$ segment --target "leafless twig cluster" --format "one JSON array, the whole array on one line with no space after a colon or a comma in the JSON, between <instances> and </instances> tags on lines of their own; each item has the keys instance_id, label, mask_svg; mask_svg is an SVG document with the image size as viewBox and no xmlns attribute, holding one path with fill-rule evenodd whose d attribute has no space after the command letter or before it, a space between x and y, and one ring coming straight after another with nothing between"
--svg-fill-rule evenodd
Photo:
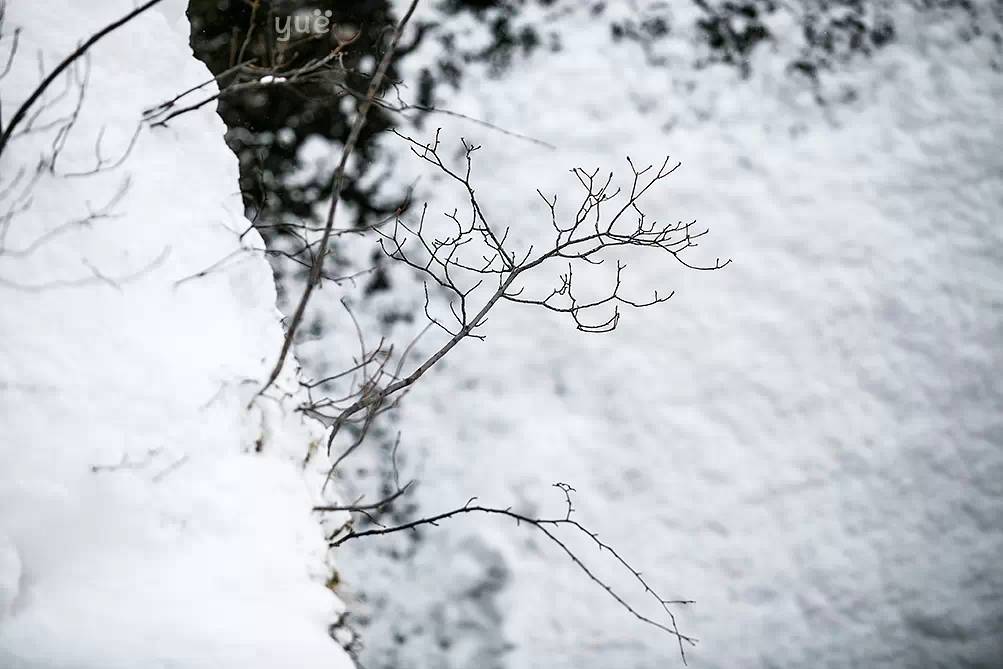
<instances>
[{"instance_id":1,"label":"leafless twig cluster","mask_svg":"<svg viewBox=\"0 0 1003 669\"><path fill-rule=\"evenodd\" d=\"M478 199L472 177L472 156L479 147L462 141L463 155L461 167L455 169L442 159L439 132L428 144L400 134L417 157L451 179L466 199L465 211L445 212L446 231L428 225L428 206L423 207L413 222L399 215L391 228L375 227L381 249L389 257L412 268L424 279L425 312L431 324L448 334L448 339L431 355L404 377L399 365L393 374L386 373L386 356L363 354L357 363L367 379L348 397L309 406L308 411L322 414L333 426L328 439L328 451L343 426L354 426L358 434L345 454L335 460L336 464L358 447L375 418L394 404L398 394L411 386L465 338L483 339L481 332L490 311L502 300L534 306L569 316L578 330L588 333L610 332L619 324L622 307L643 308L666 302L674 293L654 291L650 297L639 299L624 295L623 280L626 264L618 257L610 288L602 295L581 297L575 279L576 267L601 265L619 250L636 247L662 253L689 269L714 270L729 264L718 260L708 266L689 261L687 254L708 231L695 229L693 221L661 224L649 218L642 208L644 195L678 168L665 159L656 170L652 165L640 169L628 158L632 174L628 190L613 187L613 173L600 177L598 171L572 170L583 191L581 199L568 221L559 216L556 197L539 196L547 203L552 242L542 251L531 245L519 251L510 240L511 228L492 224ZM562 266L556 287L535 295L526 281L550 266ZM435 313L431 290L436 287L446 296L448 313Z\"/></svg>"},{"instance_id":2,"label":"leafless twig cluster","mask_svg":"<svg viewBox=\"0 0 1003 669\"><path fill-rule=\"evenodd\" d=\"M667 158L657 166L639 167L628 157L630 173L626 187L614 187L614 174L578 168L571 171L582 191L568 215L559 211L557 197L537 192L546 205L549 242L543 247L527 243L519 247L509 226L494 225L478 199L472 173L474 153L480 148L461 139L462 156L458 168L444 159L439 132L427 143L399 134L417 158L447 177L464 198L464 208L445 212L439 226L431 222L427 204L412 217L402 212L391 225L373 228L381 249L390 259L407 266L424 280L424 310L430 325L446 334L445 342L404 376L403 371L410 348L391 366L392 352L383 341L369 349L353 314L361 349L349 370L307 385L312 397L302 410L329 423L328 453L341 430L351 431L351 443L334 458L328 477L363 444L377 417L395 406L405 392L465 338L482 339L489 312L502 301L533 306L568 316L580 332L606 333L619 326L622 308L647 308L667 301L674 293L656 290L646 299L626 295L624 251L636 249L660 253L690 270L717 270L730 261L700 264L688 256L708 230L695 229L695 222L658 223L645 212L644 196L679 168ZM679 632L670 604L685 603L659 597L641 575L612 548L573 518L572 487L557 483L567 502L566 516L555 519L534 518L504 509L468 503L461 508L395 525L356 529L350 524L342 527L330 541L333 548L353 539L403 532L468 513L503 516L537 529L569 556L576 566L638 620L676 636L685 663L684 643L693 644L695 640ZM628 571L663 608L670 621L666 624L645 616L597 576L554 530L568 528L584 534ZM606 291L595 297L577 286L576 271L599 266L612 259L615 263ZM386 510L407 493L412 484L398 485L391 494L374 503L316 507L316 511L351 511L372 519L372 512ZM348 373L361 379L339 398L314 399L311 391ZM540 291L538 278L550 267L558 268L556 285Z\"/></svg>"}]
</instances>

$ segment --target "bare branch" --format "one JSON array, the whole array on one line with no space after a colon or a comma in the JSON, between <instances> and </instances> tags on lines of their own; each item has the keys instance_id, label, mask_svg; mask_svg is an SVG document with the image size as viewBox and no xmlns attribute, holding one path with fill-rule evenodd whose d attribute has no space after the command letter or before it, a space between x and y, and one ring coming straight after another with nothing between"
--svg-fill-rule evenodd
<instances>
[{"instance_id":1,"label":"bare branch","mask_svg":"<svg viewBox=\"0 0 1003 669\"><path fill-rule=\"evenodd\" d=\"M30 109L41 97L62 72L87 53L90 48L105 36L131 21L138 16L161 2L163 0L150 0L103 28L89 38L57 65L32 92L17 110L0 135L0 156L5 150L14 131Z\"/></svg>"},{"instance_id":2,"label":"bare branch","mask_svg":"<svg viewBox=\"0 0 1003 669\"><path fill-rule=\"evenodd\" d=\"M696 639L680 632L671 606L691 604L692 600L669 599L659 594L644 577L640 571L636 569L611 546L600 539L597 533L590 530L572 517L573 509L571 498L574 488L564 483L557 483L553 485L565 494L567 509L565 516L560 518L537 518L518 513L509 508L498 508L474 504L475 498L471 498L464 506L390 527L380 526L362 530L346 527L347 532L329 542L329 546L335 548L355 539L388 535L415 530L423 526L437 526L441 521L468 514L482 514L509 518L519 524L525 523L540 532L569 558L575 566L637 620L673 636L676 640L682 660L686 665L685 645L696 646ZM566 528L578 534L583 535L602 552L610 554L660 607L667 616L667 622L661 622L641 613L588 566L554 530ZM360 507L316 507L317 511L338 510L360 510ZM390 501L400 496L403 491L398 491Z\"/></svg>"}]
</instances>

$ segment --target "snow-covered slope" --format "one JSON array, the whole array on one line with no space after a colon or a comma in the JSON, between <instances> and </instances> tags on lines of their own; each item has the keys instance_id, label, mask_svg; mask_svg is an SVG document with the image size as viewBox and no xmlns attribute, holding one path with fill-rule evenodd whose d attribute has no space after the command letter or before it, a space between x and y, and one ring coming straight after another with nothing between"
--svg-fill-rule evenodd
<instances>
[{"instance_id":1,"label":"snow-covered slope","mask_svg":"<svg viewBox=\"0 0 1003 669\"><path fill-rule=\"evenodd\" d=\"M402 408L403 452L422 482L416 496L426 514L462 505L469 498L549 515L561 512L561 497L548 486L559 479L577 486L579 515L669 595L696 599L680 623L702 642L689 656L692 667L998 667L1003 659L1003 383L1003 238L1002 77L990 65L999 55L990 39L963 41L954 22L900 5L897 42L840 75L857 89L857 102L821 108L763 51L748 83L726 68L691 71L692 54L683 43L664 69L650 69L639 51L608 48L607 22L573 13L562 18L563 51L538 53L497 82L480 81L441 101L444 106L555 143L553 152L446 117L432 118L448 143L464 137L482 145L473 168L483 206L498 224L549 226L535 188L575 202L570 166L622 170L626 154L649 163L669 153L684 165L652 199L651 210L665 220L696 219L713 229L699 250L736 262L721 273L683 273L660 256L638 256L630 265L633 286L675 288L679 293L665 306L625 314L614 335L583 336L567 321L520 305L500 306L485 328L486 342L465 342L406 399ZM680 664L673 642L642 627L549 546L523 530L478 518L432 529L402 563L372 544L345 547L344 581L374 606L363 661L369 666L654 668ZM431 212L463 206L463 195L428 185L434 196ZM601 572L629 596L642 596L612 566ZM400 144L387 143L403 164L422 172ZM399 284L400 294L420 296L420 286Z\"/></svg>"},{"instance_id":2,"label":"snow-covered slope","mask_svg":"<svg viewBox=\"0 0 1003 669\"><path fill-rule=\"evenodd\" d=\"M258 251L261 241L242 216L235 159L223 142L224 127L209 105L161 129L142 129L128 158L113 166L131 139L143 109L209 77L190 52L184 1L168 0L102 41L91 52L88 71L78 67L76 81L86 81L85 98L53 170L33 176L40 157L53 155L64 120L73 114L80 87L58 80L31 132L16 139L0 160L0 205L4 224L0 274L0 666L102 669L146 667L350 667L350 660L327 633L342 606L327 588L323 536L310 512L320 481L300 466L308 445L319 433L290 411L289 401L263 399L246 409L282 342L270 267ZM14 28L21 28L20 44L11 73L0 83L6 119L40 77L88 35L134 8L128 0L80 3L11 0L1 49L6 57ZM88 176L64 176L94 169L99 138L108 169Z\"/></svg>"}]
</instances>

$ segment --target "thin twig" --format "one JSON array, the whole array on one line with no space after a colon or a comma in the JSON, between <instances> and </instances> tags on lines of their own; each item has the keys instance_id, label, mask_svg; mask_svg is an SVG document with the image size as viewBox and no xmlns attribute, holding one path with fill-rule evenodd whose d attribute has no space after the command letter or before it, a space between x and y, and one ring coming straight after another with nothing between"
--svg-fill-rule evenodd
<instances>
[{"instance_id":1,"label":"thin twig","mask_svg":"<svg viewBox=\"0 0 1003 669\"><path fill-rule=\"evenodd\" d=\"M566 494L569 509L565 517L552 519L534 518L513 511L509 508L499 508L472 504L477 498L472 498L463 507L389 527L377 527L364 530L349 529L347 533L329 542L330 548L338 547L349 541L361 538L387 535L414 530L423 526L436 526L441 521L468 514L483 514L510 518L518 524L526 523L541 532L567 555L574 565L636 619L675 637L684 665L687 663L684 643L694 647L698 640L680 632L674 615L669 606L675 604L692 604L693 600L674 600L662 597L637 570L610 545L599 539L598 534L589 530L571 516L572 509L569 492L575 490L565 484L554 484ZM573 550L551 530L561 527L568 527L584 535L602 551L608 552L643 588L660 606L668 617L668 623L663 623L641 613L603 580L596 575ZM331 510L346 510L339 507Z\"/></svg>"},{"instance_id":2,"label":"thin twig","mask_svg":"<svg viewBox=\"0 0 1003 669\"><path fill-rule=\"evenodd\" d=\"M314 289L321 281L324 261L328 251L328 246L334 225L338 203L343 189L345 168L358 140L370 109L377 94L392 60L397 45L405 27L416 9L419 0L412 0L406 12L394 30L388 49L381 61L368 89L366 98L361 104L333 176L332 195L324 232L321 240L319 253L316 257L305 289L290 321L284 341L277 360L267 380L256 396L260 396L273 384L280 374Z\"/></svg>"}]
</instances>

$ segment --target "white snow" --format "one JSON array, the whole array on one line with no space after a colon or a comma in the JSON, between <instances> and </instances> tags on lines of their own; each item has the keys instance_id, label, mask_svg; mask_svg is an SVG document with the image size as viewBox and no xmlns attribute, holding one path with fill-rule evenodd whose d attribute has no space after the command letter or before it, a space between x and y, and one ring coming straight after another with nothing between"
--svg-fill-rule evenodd
<instances>
[{"instance_id":1,"label":"white snow","mask_svg":"<svg viewBox=\"0 0 1003 669\"><path fill-rule=\"evenodd\" d=\"M47 97L52 103L0 158L0 212L28 206L8 220L0 260L0 667L66 667L104 669L146 667L340 668L353 665L327 631L344 607L324 584L330 573L323 534L310 509L318 501L321 479L300 464L319 431L292 411L297 398L274 399L295 385L292 372L282 378L278 389L246 408L277 354L282 338L274 284L256 232L248 233L237 188L237 162L223 141L224 126L210 106L174 120L168 128L142 130L130 155L117 167L90 176L61 176L93 169L96 143L104 127L101 154L116 158L129 143L143 110L209 77L190 53L184 0L168 0L102 41L90 53L85 100L55 167L28 187L40 156L52 154L61 119L73 111L77 89L58 81ZM1 83L6 119L38 81L39 63L47 71L85 37L134 8L130 1L55 3L14 0L8 4L7 30L22 28L20 48L11 73Z\"/></svg>"},{"instance_id":2,"label":"white snow","mask_svg":"<svg viewBox=\"0 0 1003 669\"><path fill-rule=\"evenodd\" d=\"M426 121L425 134L442 125L444 142L483 144L473 163L477 192L489 218L502 225L549 227L536 187L574 202L573 166L625 171L624 155L650 163L669 153L684 165L649 202L664 220L695 219L713 229L699 251L736 261L721 273L684 273L661 256L631 257L628 277L639 291L661 286L679 291L667 305L625 315L614 335L582 336L569 321L522 305L500 305L486 327L487 341L463 343L404 400L401 421L405 475L421 477L417 498L425 514L461 506L472 494L489 504L552 515L561 513L561 498L548 486L559 479L577 486L579 516L671 596L697 600L681 614L682 628L702 641L688 656L692 667L993 667L1003 658L1003 445L1001 357L1003 292L1002 77L989 64L1000 57L990 39L961 41L959 26L899 7L897 41L836 80L856 86L859 101L822 109L776 65L783 61L765 48L750 83L724 67L693 72L691 48L669 44L667 69L649 69L638 49L609 47L606 21L573 13L562 17L562 52L540 51L497 82L469 74L459 93L441 89L441 105L559 145L553 153L446 116ZM364 632L366 666L519 667L663 667L681 664L673 641L642 627L532 532L479 518L429 529L420 543L347 544L340 559L346 586L361 596L349 609L374 618ZM402 184L422 173L431 213L463 206L463 197L429 175L400 142L388 141ZM625 593L643 603L642 594L593 552L584 554ZM421 285L398 280L393 300L412 300L421 328ZM337 332L310 353L323 358ZM436 343L432 334L418 347L427 354Z\"/></svg>"}]
</instances>

